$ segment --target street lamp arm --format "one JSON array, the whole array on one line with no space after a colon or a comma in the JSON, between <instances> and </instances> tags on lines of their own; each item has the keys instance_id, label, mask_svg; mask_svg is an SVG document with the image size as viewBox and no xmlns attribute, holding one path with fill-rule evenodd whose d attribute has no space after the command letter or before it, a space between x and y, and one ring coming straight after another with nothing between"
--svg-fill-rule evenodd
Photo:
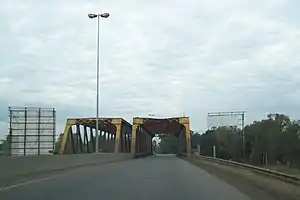
<instances>
[{"instance_id":1,"label":"street lamp arm","mask_svg":"<svg viewBox=\"0 0 300 200\"><path fill-rule=\"evenodd\" d=\"M100 13L102 14L89 13L88 16L90 19L97 18L98 17L107 18L111 15L108 13Z\"/></svg>"},{"instance_id":2,"label":"street lamp arm","mask_svg":"<svg viewBox=\"0 0 300 200\"><path fill-rule=\"evenodd\" d=\"M111 15L108 13L103 13L98 16L100 16L104 18L107 18Z\"/></svg>"},{"instance_id":3,"label":"street lamp arm","mask_svg":"<svg viewBox=\"0 0 300 200\"><path fill-rule=\"evenodd\" d=\"M99 15L91 13L87 15L89 16L88 17L92 19L97 17Z\"/></svg>"}]
</instances>

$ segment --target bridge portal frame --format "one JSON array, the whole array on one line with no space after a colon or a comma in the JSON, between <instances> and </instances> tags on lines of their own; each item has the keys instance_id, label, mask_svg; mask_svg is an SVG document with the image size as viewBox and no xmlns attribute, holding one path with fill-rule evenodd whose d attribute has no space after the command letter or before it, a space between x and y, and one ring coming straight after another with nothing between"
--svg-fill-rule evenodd
<instances>
[{"instance_id":1,"label":"bridge portal frame","mask_svg":"<svg viewBox=\"0 0 300 200\"><path fill-rule=\"evenodd\" d=\"M191 153L191 141L190 126L190 122L189 117L174 117L172 118L163 118L161 119L166 119L170 121L176 121L176 122L184 127L185 136L186 140L186 154L189 156ZM131 152L134 156L136 152L137 140L138 127L142 126L143 124L149 120L162 120L158 118L142 118L136 117L134 118L133 119L132 125L131 144Z\"/></svg>"},{"instance_id":2,"label":"bridge portal frame","mask_svg":"<svg viewBox=\"0 0 300 200\"><path fill-rule=\"evenodd\" d=\"M126 134L131 135L132 129L132 128L131 124L122 118L99 118L99 130L115 134L114 152L118 154L121 150L122 145L123 146L121 143L123 138L122 136ZM65 127L61 141L59 152L59 154L64 154L64 152L66 148L68 137L70 134L72 126L77 125L75 126L83 125L85 128L88 127L91 129L95 129L96 122L96 118L67 118ZM107 128L106 129L105 124L110 124L114 126L116 130L112 130L112 128ZM129 136L125 138L129 139L129 144L130 146L131 140L131 136ZM128 148L129 154L131 149L130 147L129 147ZM93 130L92 135L94 132Z\"/></svg>"}]
</instances>

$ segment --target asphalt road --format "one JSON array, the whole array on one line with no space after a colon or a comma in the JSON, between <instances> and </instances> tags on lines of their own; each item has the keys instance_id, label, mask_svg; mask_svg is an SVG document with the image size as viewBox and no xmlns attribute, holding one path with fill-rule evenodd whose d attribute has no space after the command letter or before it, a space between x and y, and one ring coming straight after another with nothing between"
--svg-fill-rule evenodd
<instances>
[{"instance_id":1,"label":"asphalt road","mask_svg":"<svg viewBox=\"0 0 300 200\"><path fill-rule=\"evenodd\" d=\"M50 176L44 179L36 180L27 183L16 185L6 189L0 189L0 200L57 200L61 199L72 200L104 199L111 200L186 200L194 199L201 200L231 200L235 199L242 200L250 200L250 198L243 194L233 187L191 164L172 155L158 155L156 156L97 166L87 167Z\"/></svg>"}]
</instances>

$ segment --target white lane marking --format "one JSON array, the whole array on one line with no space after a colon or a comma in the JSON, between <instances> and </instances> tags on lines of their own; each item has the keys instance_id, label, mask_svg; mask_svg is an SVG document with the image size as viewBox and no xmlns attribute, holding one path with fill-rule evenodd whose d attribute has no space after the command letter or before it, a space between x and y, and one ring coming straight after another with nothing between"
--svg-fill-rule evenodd
<instances>
[{"instance_id":1,"label":"white lane marking","mask_svg":"<svg viewBox=\"0 0 300 200\"><path fill-rule=\"evenodd\" d=\"M18 187L26 185L33 183L43 182L41 181L43 181L52 179L63 175L64 174L57 174L59 175L50 176L52 177L47 177L39 179L31 180L27 181L12 185L8 186L7 186L0 188L0 192L3 191Z\"/></svg>"}]
</instances>

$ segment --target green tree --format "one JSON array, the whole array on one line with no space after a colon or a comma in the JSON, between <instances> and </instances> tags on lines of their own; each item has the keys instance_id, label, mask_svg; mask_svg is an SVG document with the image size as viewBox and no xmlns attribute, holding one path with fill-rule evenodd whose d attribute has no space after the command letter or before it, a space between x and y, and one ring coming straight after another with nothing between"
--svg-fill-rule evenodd
<instances>
[{"instance_id":1,"label":"green tree","mask_svg":"<svg viewBox=\"0 0 300 200\"><path fill-rule=\"evenodd\" d=\"M200 136L201 151L202 155L212 156L212 148L215 144L217 151L217 157L225 159L230 159L248 162L255 165L272 164L276 164L280 163L295 167L296 166L300 167L300 121L292 121L288 116L281 114L269 114L266 119L263 119L259 121L255 121L244 128L245 140L245 154L242 154L242 131L234 127L220 127L207 131Z\"/></svg>"},{"instance_id":2,"label":"green tree","mask_svg":"<svg viewBox=\"0 0 300 200\"><path fill-rule=\"evenodd\" d=\"M198 143L200 146L201 135L199 133L191 131L191 143L192 149L197 149L197 148Z\"/></svg>"},{"instance_id":3,"label":"green tree","mask_svg":"<svg viewBox=\"0 0 300 200\"><path fill-rule=\"evenodd\" d=\"M176 136L169 134L159 134L158 136L160 140L159 147L160 148L157 148L158 153L161 153L166 154L171 153L176 154L178 150L178 138Z\"/></svg>"},{"instance_id":4,"label":"green tree","mask_svg":"<svg viewBox=\"0 0 300 200\"><path fill-rule=\"evenodd\" d=\"M203 134L201 135L200 139L201 155L208 156L213 156L213 146L216 146L217 144L217 139L215 130L208 130Z\"/></svg>"}]
</instances>

